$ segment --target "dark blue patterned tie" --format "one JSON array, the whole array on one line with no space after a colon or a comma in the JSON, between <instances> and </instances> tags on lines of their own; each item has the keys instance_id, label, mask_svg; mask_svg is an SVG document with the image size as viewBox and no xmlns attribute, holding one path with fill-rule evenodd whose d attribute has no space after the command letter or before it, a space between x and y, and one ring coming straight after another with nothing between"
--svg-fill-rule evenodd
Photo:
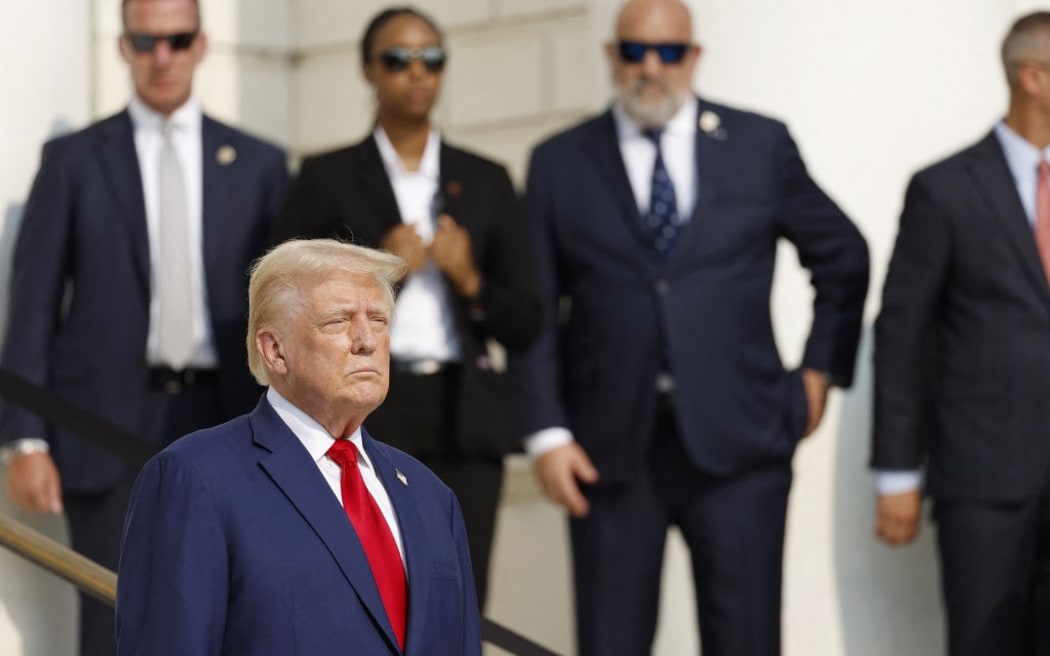
<instances>
[{"instance_id":1,"label":"dark blue patterned tie","mask_svg":"<svg viewBox=\"0 0 1050 656\"><path fill-rule=\"evenodd\" d=\"M677 217L677 201L674 186L663 160L660 142L661 130L646 130L643 135L654 144L656 154L652 177L649 210L645 217L646 224L652 233L656 249L663 254L669 253L679 233L680 227Z\"/></svg>"}]
</instances>

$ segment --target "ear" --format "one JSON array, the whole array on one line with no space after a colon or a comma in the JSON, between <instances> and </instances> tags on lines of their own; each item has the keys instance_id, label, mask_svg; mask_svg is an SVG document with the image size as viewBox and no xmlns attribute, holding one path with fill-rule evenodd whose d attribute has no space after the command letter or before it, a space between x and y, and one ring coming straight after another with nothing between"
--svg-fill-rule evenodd
<instances>
[{"instance_id":1,"label":"ear","mask_svg":"<svg viewBox=\"0 0 1050 656\"><path fill-rule=\"evenodd\" d=\"M617 43L613 41L609 41L604 44L604 49L607 60L611 67L617 66L620 62Z\"/></svg>"},{"instance_id":2,"label":"ear","mask_svg":"<svg viewBox=\"0 0 1050 656\"><path fill-rule=\"evenodd\" d=\"M362 62L361 67L361 72L362 76L370 86L375 86L375 77L374 73L372 69L372 63L366 62Z\"/></svg>"},{"instance_id":3,"label":"ear","mask_svg":"<svg viewBox=\"0 0 1050 656\"><path fill-rule=\"evenodd\" d=\"M265 327L258 330L255 337L256 346L269 373L278 377L283 377L287 375L289 369L283 342L280 335L272 328Z\"/></svg>"},{"instance_id":4,"label":"ear","mask_svg":"<svg viewBox=\"0 0 1050 656\"><path fill-rule=\"evenodd\" d=\"M134 54L131 50L130 45L123 34L117 37L118 43L118 49L122 58L125 62L130 63L130 57Z\"/></svg>"},{"instance_id":5,"label":"ear","mask_svg":"<svg viewBox=\"0 0 1050 656\"><path fill-rule=\"evenodd\" d=\"M702 46L698 44L692 44L690 47L689 55L692 59L694 64L699 60L703 52Z\"/></svg>"},{"instance_id":6,"label":"ear","mask_svg":"<svg viewBox=\"0 0 1050 656\"><path fill-rule=\"evenodd\" d=\"M194 59L195 63L199 63L203 59L207 52L208 48L208 43L207 34L203 31L198 34L193 45L194 51Z\"/></svg>"}]
</instances>

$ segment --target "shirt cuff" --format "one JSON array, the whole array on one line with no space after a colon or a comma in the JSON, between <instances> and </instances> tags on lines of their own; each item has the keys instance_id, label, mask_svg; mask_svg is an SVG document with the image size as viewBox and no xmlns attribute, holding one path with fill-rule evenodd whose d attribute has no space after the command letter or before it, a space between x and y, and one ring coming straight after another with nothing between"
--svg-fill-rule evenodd
<instances>
[{"instance_id":1,"label":"shirt cuff","mask_svg":"<svg viewBox=\"0 0 1050 656\"><path fill-rule=\"evenodd\" d=\"M39 438L22 438L0 446L0 466L5 467L9 465L12 460L22 455L27 455L35 453L50 453L49 445L46 440Z\"/></svg>"},{"instance_id":2,"label":"shirt cuff","mask_svg":"<svg viewBox=\"0 0 1050 656\"><path fill-rule=\"evenodd\" d=\"M535 459L559 447L564 446L573 442L573 437L571 432L567 429L563 427L553 427L541 430L526 437L523 439L525 453L531 458Z\"/></svg>"},{"instance_id":3,"label":"shirt cuff","mask_svg":"<svg viewBox=\"0 0 1050 656\"><path fill-rule=\"evenodd\" d=\"M881 470L876 473L876 490L879 495L886 495L901 494L918 490L921 486L921 473L917 470Z\"/></svg>"}]
</instances>

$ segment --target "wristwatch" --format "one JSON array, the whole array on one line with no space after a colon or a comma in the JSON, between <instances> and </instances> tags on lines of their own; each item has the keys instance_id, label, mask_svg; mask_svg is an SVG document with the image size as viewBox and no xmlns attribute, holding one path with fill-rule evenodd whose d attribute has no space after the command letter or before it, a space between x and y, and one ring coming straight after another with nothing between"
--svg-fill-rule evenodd
<instances>
[{"instance_id":1,"label":"wristwatch","mask_svg":"<svg viewBox=\"0 0 1050 656\"><path fill-rule=\"evenodd\" d=\"M24 438L7 444L0 447L0 466L7 467L16 458L24 455L28 455L36 453L49 453L50 449L48 444L45 440L37 438Z\"/></svg>"}]
</instances>

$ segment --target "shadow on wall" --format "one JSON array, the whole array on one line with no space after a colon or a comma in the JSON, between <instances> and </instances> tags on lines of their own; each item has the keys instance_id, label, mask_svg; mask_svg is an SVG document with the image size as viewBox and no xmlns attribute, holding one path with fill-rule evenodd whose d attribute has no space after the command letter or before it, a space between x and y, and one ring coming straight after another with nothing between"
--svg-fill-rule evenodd
<instances>
[{"instance_id":1,"label":"shadow on wall","mask_svg":"<svg viewBox=\"0 0 1050 656\"><path fill-rule=\"evenodd\" d=\"M870 449L873 390L873 331L869 325L864 329L855 385L843 398L841 433L834 465L834 559L846 656L927 656L944 652L943 616L940 604L939 579L933 536L933 525L924 518L917 541L907 547L889 548L874 537L874 477L867 474Z\"/></svg>"},{"instance_id":2,"label":"shadow on wall","mask_svg":"<svg viewBox=\"0 0 1050 656\"><path fill-rule=\"evenodd\" d=\"M12 203L7 206L3 216L3 224L0 228L0 263L4 263L0 268L0 305L2 316L6 317L9 300L9 283L11 272L12 255L24 207L23 203ZM0 323L0 339L3 336L7 322L6 319Z\"/></svg>"}]
</instances>

